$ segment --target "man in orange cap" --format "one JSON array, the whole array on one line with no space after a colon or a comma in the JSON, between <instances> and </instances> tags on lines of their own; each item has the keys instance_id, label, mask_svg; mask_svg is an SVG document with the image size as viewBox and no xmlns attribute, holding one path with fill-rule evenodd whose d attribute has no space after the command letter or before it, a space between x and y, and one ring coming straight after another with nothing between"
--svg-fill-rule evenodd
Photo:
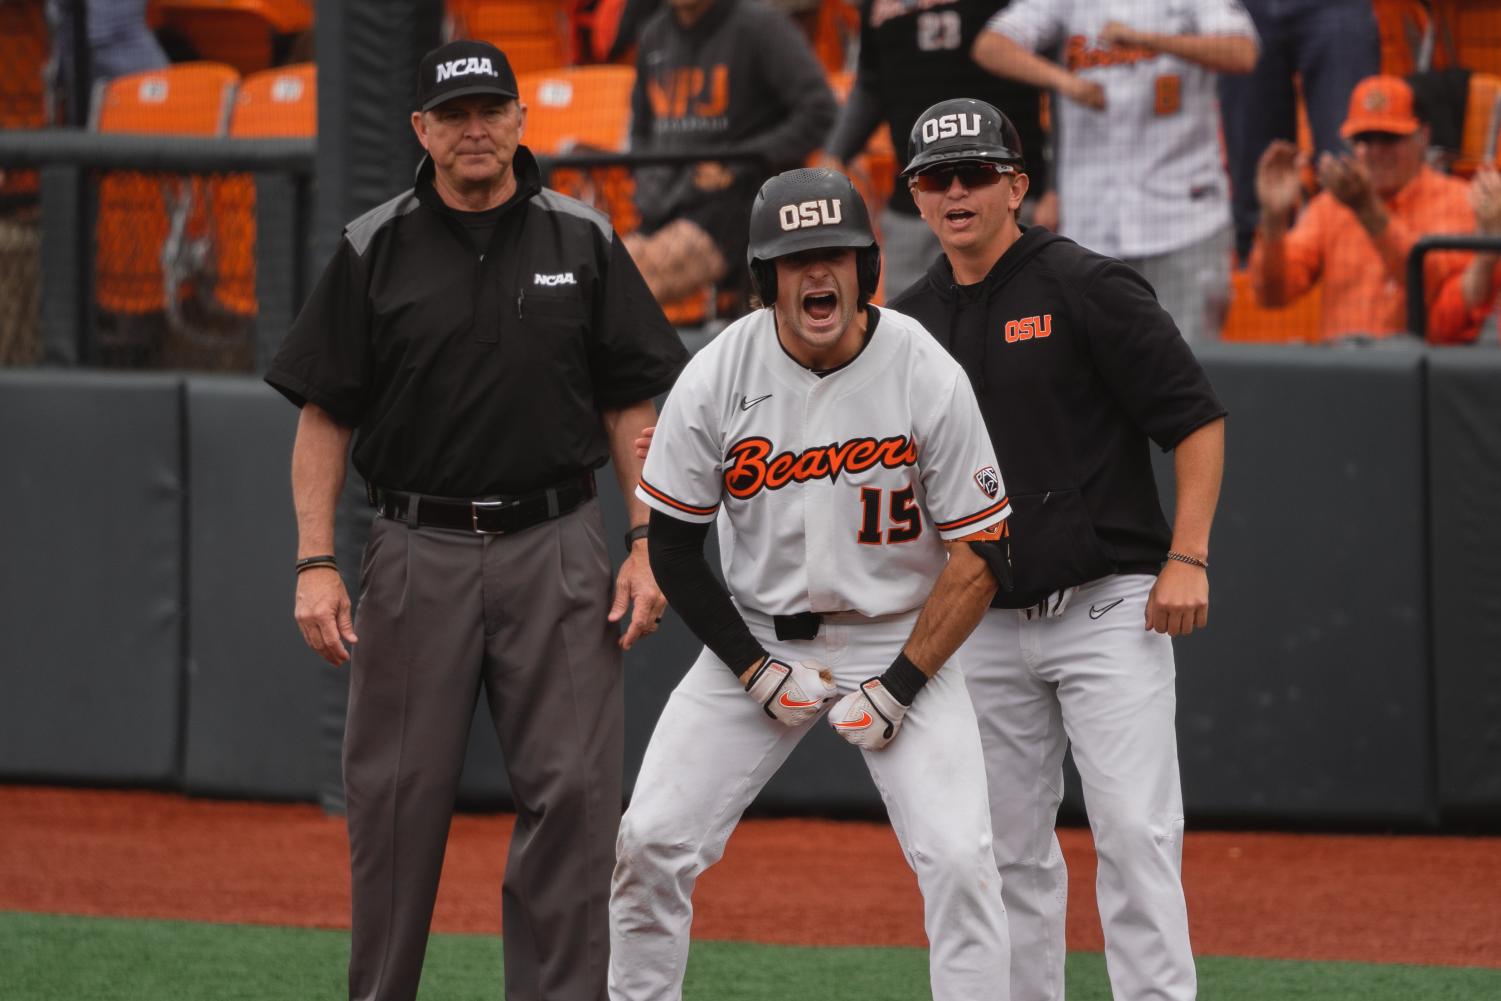
<instances>
[{"instance_id":1,"label":"man in orange cap","mask_svg":"<svg viewBox=\"0 0 1501 1001\"><path fill-rule=\"evenodd\" d=\"M1306 161L1292 143L1280 139L1270 144L1259 160L1256 181L1261 216L1249 266L1257 301L1264 306L1286 306L1323 278L1321 340L1357 335L1384 337L1405 331L1406 262L1416 239L1428 233L1471 233L1476 225L1464 182L1432 171L1424 161L1430 133L1415 111L1412 89L1401 77L1379 75L1366 78L1354 89L1342 133L1353 152L1335 156L1326 152L1317 159L1317 176L1322 189L1292 223L1301 194L1299 174ZM1471 342L1479 330L1466 311L1446 308L1447 301L1460 295L1459 280L1470 254L1437 251L1424 258L1424 296L1429 308L1428 340L1438 343Z\"/></svg>"}]
</instances>

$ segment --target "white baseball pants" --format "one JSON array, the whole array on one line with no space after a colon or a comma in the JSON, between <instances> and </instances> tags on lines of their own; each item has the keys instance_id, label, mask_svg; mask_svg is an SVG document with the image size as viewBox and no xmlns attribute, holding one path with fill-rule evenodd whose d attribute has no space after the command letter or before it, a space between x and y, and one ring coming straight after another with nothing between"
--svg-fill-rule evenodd
<instances>
[{"instance_id":1,"label":"white baseball pants","mask_svg":"<svg viewBox=\"0 0 1501 1001\"><path fill-rule=\"evenodd\" d=\"M1117 574L1078 588L1061 616L1027 618L1023 611L991 609L960 652L985 747L995 845L1014 950L1011 971L1012 1001L1063 1001L1067 875L1054 827L1063 789L1062 762L1071 742L1098 856L1097 898L1105 938L1107 963L1115 1001L1193 1001L1197 987L1181 881L1183 815L1175 733L1175 669L1170 638L1144 629L1145 606L1154 576Z\"/></svg>"},{"instance_id":2,"label":"white baseball pants","mask_svg":"<svg viewBox=\"0 0 1501 1001\"><path fill-rule=\"evenodd\" d=\"M681 998L692 912L691 896L696 878L718 859L741 814L812 725L827 725L825 716L794 730L767 716L719 659L706 649L673 692L655 728L620 830L610 906L611 942L609 994L612 1001L676 1001ZM895 740L885 750L863 754L924 897L924 924L930 944L930 978L934 1001L1007 1001L1008 933L991 840L981 745L972 707L958 665L952 661L918 694ZM825 623L814 641L777 641L768 623L747 614L752 630L771 653L781 659L819 662L832 670L842 695L885 668L901 649L916 619L914 614L878 621ZM799 857L762 859L765 866L804 866L820 852L839 852L839 844L812 846Z\"/></svg>"}]
</instances>

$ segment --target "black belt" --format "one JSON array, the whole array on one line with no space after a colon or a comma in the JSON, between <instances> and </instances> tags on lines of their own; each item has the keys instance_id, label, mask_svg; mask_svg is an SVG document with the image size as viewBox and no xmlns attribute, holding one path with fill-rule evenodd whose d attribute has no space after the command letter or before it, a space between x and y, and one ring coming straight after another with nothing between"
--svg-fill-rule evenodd
<instances>
[{"instance_id":1,"label":"black belt","mask_svg":"<svg viewBox=\"0 0 1501 1001\"><path fill-rule=\"evenodd\" d=\"M778 640L811 640L817 637L823 617L820 613L810 611L788 615L773 615L775 634Z\"/></svg>"},{"instance_id":2,"label":"black belt","mask_svg":"<svg viewBox=\"0 0 1501 1001\"><path fill-rule=\"evenodd\" d=\"M499 535L515 533L571 512L597 493L594 476L591 471L577 478L528 494L464 500L405 493L377 488L370 490L377 513L389 519L406 522L410 527L435 528Z\"/></svg>"}]
</instances>

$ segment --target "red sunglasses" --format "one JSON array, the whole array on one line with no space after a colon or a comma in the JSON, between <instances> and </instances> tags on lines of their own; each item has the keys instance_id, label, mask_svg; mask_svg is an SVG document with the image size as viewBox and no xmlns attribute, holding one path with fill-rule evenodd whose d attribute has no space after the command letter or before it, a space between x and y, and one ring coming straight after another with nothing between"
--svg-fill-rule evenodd
<instances>
[{"instance_id":1,"label":"red sunglasses","mask_svg":"<svg viewBox=\"0 0 1501 1001\"><path fill-rule=\"evenodd\" d=\"M956 176L965 188L975 188L988 186L998 183L1003 175L1016 173L1015 167L985 162L973 162L936 167L913 176L913 184L918 190L931 193L947 191Z\"/></svg>"}]
</instances>

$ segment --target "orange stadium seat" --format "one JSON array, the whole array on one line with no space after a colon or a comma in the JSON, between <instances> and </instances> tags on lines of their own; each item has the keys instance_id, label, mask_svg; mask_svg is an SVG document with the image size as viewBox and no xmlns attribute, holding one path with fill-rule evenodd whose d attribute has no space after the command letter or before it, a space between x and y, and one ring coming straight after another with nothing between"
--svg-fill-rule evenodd
<instances>
[{"instance_id":1,"label":"orange stadium seat","mask_svg":"<svg viewBox=\"0 0 1501 1001\"><path fill-rule=\"evenodd\" d=\"M1452 45L1455 62L1458 66L1493 75L1501 75L1501 5L1494 0L1433 0L1434 16L1439 21L1445 42Z\"/></svg>"},{"instance_id":2,"label":"orange stadium seat","mask_svg":"<svg viewBox=\"0 0 1501 1001\"><path fill-rule=\"evenodd\" d=\"M175 221L189 233L202 235L207 229L200 179L183 180L173 176L117 171L102 178L99 188L99 208L96 226L96 298L101 308L118 313L137 314L164 310L166 302L161 254ZM100 132L211 136L224 135L238 74L230 65L195 61L116 78L97 88L93 114L93 126Z\"/></svg>"},{"instance_id":3,"label":"orange stadium seat","mask_svg":"<svg viewBox=\"0 0 1501 1001\"><path fill-rule=\"evenodd\" d=\"M625 150L629 140L630 98L635 76L633 67L616 65L596 65L517 74L521 100L528 106L525 136L527 146L538 152L565 153L577 147L614 151Z\"/></svg>"},{"instance_id":4,"label":"orange stadium seat","mask_svg":"<svg viewBox=\"0 0 1501 1001\"><path fill-rule=\"evenodd\" d=\"M316 65L307 63L267 70L249 76L240 84L227 134L235 138L279 138L312 137L317 135ZM226 311L242 316L252 316L258 311L255 290L256 270L255 187L252 175L238 174L223 178L213 185L215 244L217 267L216 300Z\"/></svg>"},{"instance_id":5,"label":"orange stadium seat","mask_svg":"<svg viewBox=\"0 0 1501 1001\"><path fill-rule=\"evenodd\" d=\"M523 142L538 154L565 154L576 150L625 151L629 142L630 96L635 74L632 66L597 65L518 74L518 92L528 109ZM640 225L634 202L634 183L627 168L611 167L582 171L570 169L555 170L545 182L551 187L590 203L607 213L617 231L625 234Z\"/></svg>"},{"instance_id":6,"label":"orange stadium seat","mask_svg":"<svg viewBox=\"0 0 1501 1001\"><path fill-rule=\"evenodd\" d=\"M518 74L557 68L567 64L569 48L567 11L564 4L555 0L448 0L451 37L481 39L493 43L505 52L514 71Z\"/></svg>"},{"instance_id":7,"label":"orange stadium seat","mask_svg":"<svg viewBox=\"0 0 1501 1001\"><path fill-rule=\"evenodd\" d=\"M233 66L243 75L268 68L273 64L276 36L290 36L310 30L314 22L312 0L151 0L149 19L154 26L177 32L191 45L201 59L222 62Z\"/></svg>"},{"instance_id":8,"label":"orange stadium seat","mask_svg":"<svg viewBox=\"0 0 1501 1001\"><path fill-rule=\"evenodd\" d=\"M1454 173L1467 177L1473 175L1475 169L1483 163L1497 163L1498 133L1501 129L1501 76L1477 72L1471 73L1459 154L1453 165Z\"/></svg>"},{"instance_id":9,"label":"orange stadium seat","mask_svg":"<svg viewBox=\"0 0 1501 1001\"><path fill-rule=\"evenodd\" d=\"M1245 343L1282 343L1293 344L1316 343L1319 339L1322 285L1317 283L1311 290L1289 306L1281 308L1262 307L1256 302L1249 272L1243 269L1234 269L1231 274L1231 295L1229 309L1221 334L1222 341Z\"/></svg>"}]
</instances>

